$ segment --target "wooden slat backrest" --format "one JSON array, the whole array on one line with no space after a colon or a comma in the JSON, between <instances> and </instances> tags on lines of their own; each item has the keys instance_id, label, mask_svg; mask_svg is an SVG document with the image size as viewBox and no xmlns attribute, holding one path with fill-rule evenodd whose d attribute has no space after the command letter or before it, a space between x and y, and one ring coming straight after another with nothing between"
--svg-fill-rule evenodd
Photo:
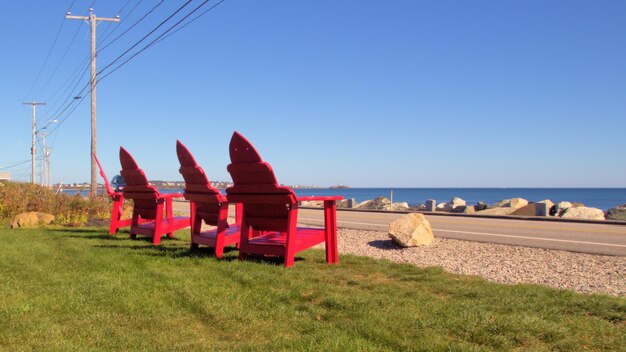
<instances>
[{"instance_id":1,"label":"wooden slat backrest","mask_svg":"<svg viewBox=\"0 0 626 352\"><path fill-rule=\"evenodd\" d=\"M145 219L154 219L156 216L156 207L159 194L158 190L154 187L150 185L143 171L139 167L129 152L120 146L120 161L122 168L120 173L127 184L122 191L125 198L134 200L134 208L133 212Z\"/></svg>"},{"instance_id":2,"label":"wooden slat backrest","mask_svg":"<svg viewBox=\"0 0 626 352\"><path fill-rule=\"evenodd\" d=\"M210 182L203 169L197 163L194 157L184 145L178 140L176 144L177 155L181 166L179 170L185 181L184 198L190 201L193 201L196 205L196 214L204 220L209 225L217 226L219 218L219 204L225 202L226 200L215 187L211 186Z\"/></svg>"},{"instance_id":3,"label":"wooden slat backrest","mask_svg":"<svg viewBox=\"0 0 626 352\"><path fill-rule=\"evenodd\" d=\"M288 211L297 203L295 193L290 188L279 185L270 165L262 160L259 154L249 141L238 132L234 132L230 142L229 148L231 163L227 168L233 180L234 185L226 190L230 201L244 204L244 216L247 224L251 226L256 230L277 231L287 231Z\"/></svg>"}]
</instances>

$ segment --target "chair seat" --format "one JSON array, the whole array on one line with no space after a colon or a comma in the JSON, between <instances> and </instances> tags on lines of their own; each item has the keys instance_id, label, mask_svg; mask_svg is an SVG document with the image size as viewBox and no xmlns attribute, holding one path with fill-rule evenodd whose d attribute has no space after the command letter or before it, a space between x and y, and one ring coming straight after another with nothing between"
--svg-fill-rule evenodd
<instances>
[{"instance_id":1,"label":"chair seat","mask_svg":"<svg viewBox=\"0 0 626 352\"><path fill-rule=\"evenodd\" d=\"M177 217L168 218L164 218L161 223L162 228L161 232L164 233L172 232L190 226L190 217L177 216ZM155 221L153 220L133 226L132 231L134 233L142 235L153 235L155 230Z\"/></svg>"},{"instance_id":2,"label":"chair seat","mask_svg":"<svg viewBox=\"0 0 626 352\"><path fill-rule=\"evenodd\" d=\"M285 232L266 232L261 235L250 238L247 244L241 244L241 250L247 253L256 254L284 255L287 237ZM296 252L303 250L321 243L325 242L325 230L322 228L314 228L298 227L296 233L294 247Z\"/></svg>"},{"instance_id":3,"label":"chair seat","mask_svg":"<svg viewBox=\"0 0 626 352\"><path fill-rule=\"evenodd\" d=\"M216 246L217 228L215 228L210 230L192 234L192 243L196 244L200 244L210 246ZM233 244L238 243L240 238L240 227L236 225L232 225L224 231L224 241L223 245L225 246Z\"/></svg>"}]
</instances>

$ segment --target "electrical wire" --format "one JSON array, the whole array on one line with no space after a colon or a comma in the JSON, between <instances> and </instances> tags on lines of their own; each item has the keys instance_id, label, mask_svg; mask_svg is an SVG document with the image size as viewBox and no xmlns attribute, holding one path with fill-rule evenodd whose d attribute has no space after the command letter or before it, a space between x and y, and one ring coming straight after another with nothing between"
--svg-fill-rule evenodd
<instances>
[{"instance_id":1,"label":"electrical wire","mask_svg":"<svg viewBox=\"0 0 626 352\"><path fill-rule=\"evenodd\" d=\"M109 31L107 30L114 24L109 22L109 25L105 31L102 35L101 39L98 39L98 46L103 45L100 43L104 43L116 30L120 28L120 25L118 25L114 26L113 30ZM131 10L124 16L130 17L131 15L144 0L139 0ZM126 7L132 0L130 0L126 2L126 3L116 14L116 16L119 16Z\"/></svg>"},{"instance_id":2,"label":"electrical wire","mask_svg":"<svg viewBox=\"0 0 626 352\"><path fill-rule=\"evenodd\" d=\"M125 55L137 46L146 39L157 30L172 18L193 1L189 0L187 2L177 9L174 13L169 16L147 34L120 55L115 59L98 72L97 75L101 73L113 65L118 61ZM204 4L210 0L205 0Z\"/></svg>"},{"instance_id":3,"label":"electrical wire","mask_svg":"<svg viewBox=\"0 0 626 352\"><path fill-rule=\"evenodd\" d=\"M142 21L162 4L164 3L164 0L162 0L158 3L149 11L142 17L132 25L123 32L101 48L102 49L98 49L98 53L99 52L105 49L115 42L123 36Z\"/></svg>"},{"instance_id":4,"label":"electrical wire","mask_svg":"<svg viewBox=\"0 0 626 352\"><path fill-rule=\"evenodd\" d=\"M172 30L203 6L211 0L205 0L193 10L172 26L152 41L130 57L117 66L112 70L105 75L99 78L100 82L107 77L119 69L127 63L143 52L149 48L154 45ZM97 73L101 74L106 68L111 66L117 59L116 60ZM215 7L221 3L221 2L208 9L209 11L215 8Z\"/></svg>"},{"instance_id":5,"label":"electrical wire","mask_svg":"<svg viewBox=\"0 0 626 352\"><path fill-rule=\"evenodd\" d=\"M155 45L164 40L168 38L172 35L183 29L187 26L192 23L196 20L215 8L216 7L225 1L226 0L220 0L215 4L192 19L179 28L178 28L164 37L160 39L156 42L153 44Z\"/></svg>"},{"instance_id":6,"label":"electrical wire","mask_svg":"<svg viewBox=\"0 0 626 352\"><path fill-rule=\"evenodd\" d=\"M28 91L24 100L28 97L38 82L48 62L55 47L61 32L63 28L65 23L64 17L58 29L52 44L49 49L45 59L32 85ZM68 11L70 10L76 0L72 0L68 7Z\"/></svg>"}]
</instances>

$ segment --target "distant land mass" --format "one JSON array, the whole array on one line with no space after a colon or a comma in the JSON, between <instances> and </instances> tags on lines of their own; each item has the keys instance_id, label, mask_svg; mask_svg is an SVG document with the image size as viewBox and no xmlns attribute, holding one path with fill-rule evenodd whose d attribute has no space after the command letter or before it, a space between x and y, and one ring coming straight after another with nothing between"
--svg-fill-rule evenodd
<instances>
[{"instance_id":1,"label":"distant land mass","mask_svg":"<svg viewBox=\"0 0 626 352\"><path fill-rule=\"evenodd\" d=\"M328 188L333 189L349 189L352 187L345 185L341 184L339 185L331 186Z\"/></svg>"}]
</instances>

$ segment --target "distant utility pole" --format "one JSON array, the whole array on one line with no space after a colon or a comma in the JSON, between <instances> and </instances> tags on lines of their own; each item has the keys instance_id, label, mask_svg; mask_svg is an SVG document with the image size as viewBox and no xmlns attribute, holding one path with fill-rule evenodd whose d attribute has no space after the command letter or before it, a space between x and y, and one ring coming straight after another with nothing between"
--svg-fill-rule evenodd
<instances>
[{"instance_id":1,"label":"distant utility pole","mask_svg":"<svg viewBox=\"0 0 626 352\"><path fill-rule=\"evenodd\" d=\"M90 16L74 16L68 11L66 15L66 19L71 19L88 21L90 25L91 35L91 153L91 177L90 196L95 197L97 193L97 178L95 157L96 151L96 27L98 21L115 22L119 22L120 20L119 16L112 18L97 17L93 12L93 8L89 8Z\"/></svg>"},{"instance_id":2,"label":"distant utility pole","mask_svg":"<svg viewBox=\"0 0 626 352\"><path fill-rule=\"evenodd\" d=\"M31 167L31 183L35 185L35 169L36 147L36 106L41 105L46 105L46 103L33 101L31 102L26 102L21 104L26 105L31 105L32 109L32 135L31 154L32 158Z\"/></svg>"}]
</instances>

